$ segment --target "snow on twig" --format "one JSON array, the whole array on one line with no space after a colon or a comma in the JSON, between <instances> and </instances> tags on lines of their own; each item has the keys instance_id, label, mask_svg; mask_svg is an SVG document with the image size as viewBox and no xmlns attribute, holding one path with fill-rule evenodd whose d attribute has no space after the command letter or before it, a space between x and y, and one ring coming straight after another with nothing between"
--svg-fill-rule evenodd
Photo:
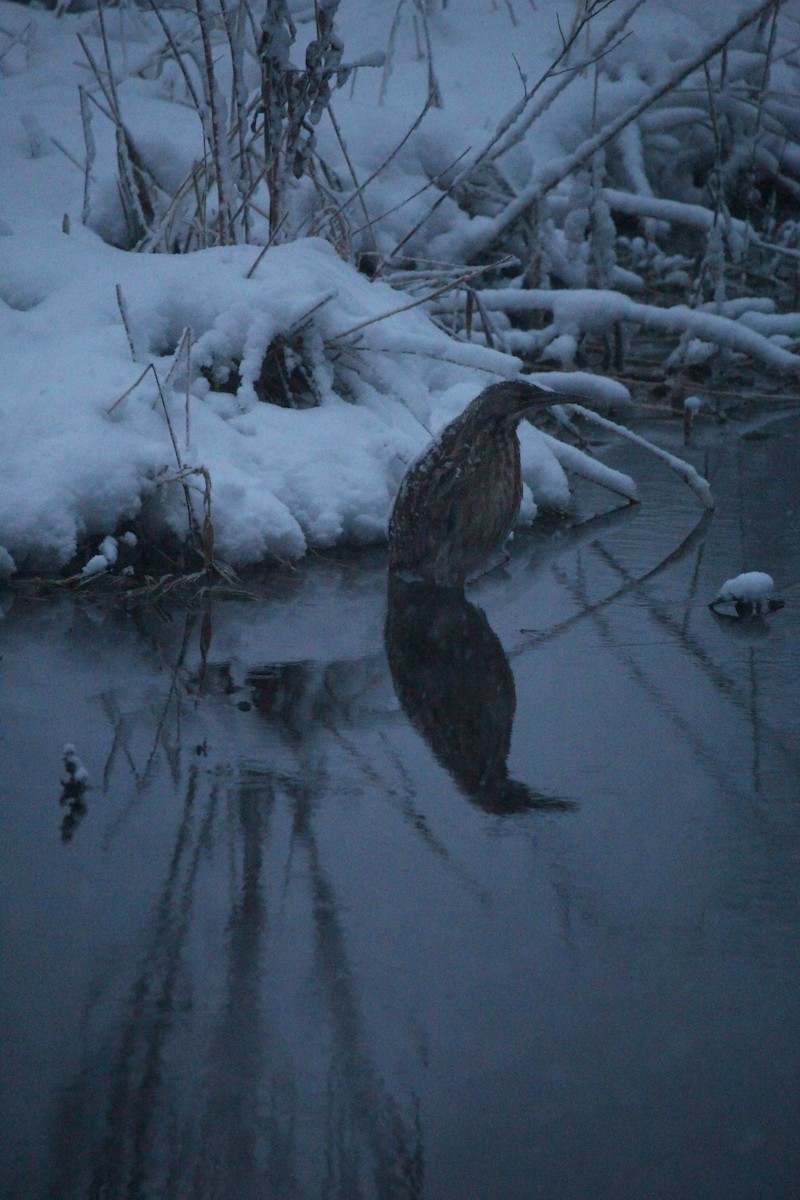
<instances>
[{"instance_id":1,"label":"snow on twig","mask_svg":"<svg viewBox=\"0 0 800 1200\"><path fill-rule=\"evenodd\" d=\"M615 470L600 462L581 450L540 430L539 435L562 466L576 475L623 497L632 503L638 503L638 491L635 481L626 474Z\"/></svg>"},{"instance_id":2,"label":"snow on twig","mask_svg":"<svg viewBox=\"0 0 800 1200\"><path fill-rule=\"evenodd\" d=\"M779 372L794 375L800 374L800 356L786 350L749 326L725 316L680 305L664 308L636 301L617 291L584 289L552 291L546 290L489 289L482 292L482 300L488 309L507 312L550 311L553 315L552 333L578 335L585 332L598 333L621 321L666 333L679 334L685 333L748 356Z\"/></svg>"},{"instance_id":3,"label":"snow on twig","mask_svg":"<svg viewBox=\"0 0 800 1200\"><path fill-rule=\"evenodd\" d=\"M490 269L496 269L511 261L511 258L505 258L499 262L486 265L461 275L457 278L448 282L434 291L418 299L374 317L369 318L342 331L336 333L331 337L338 339L347 337L370 325L424 304L465 283L469 280Z\"/></svg>"},{"instance_id":4,"label":"snow on twig","mask_svg":"<svg viewBox=\"0 0 800 1200\"><path fill-rule=\"evenodd\" d=\"M700 499L706 508L713 509L716 504L709 484L690 464L666 451L622 425L618 424L579 404L567 404L566 411L572 415L579 415L590 422L615 433L652 453L683 479Z\"/></svg>"},{"instance_id":5,"label":"snow on twig","mask_svg":"<svg viewBox=\"0 0 800 1200\"><path fill-rule=\"evenodd\" d=\"M640 194L633 194L611 188L603 188L603 194L611 209L629 215L660 220L706 232L713 226L715 218L714 211L702 205ZM741 219L730 217L726 219L726 232L732 232L744 241L748 238L750 245L778 255L800 260L800 251L766 239L759 235Z\"/></svg>"},{"instance_id":6,"label":"snow on twig","mask_svg":"<svg viewBox=\"0 0 800 1200\"><path fill-rule=\"evenodd\" d=\"M636 103L629 107L597 133L583 141L572 153L549 162L540 170L532 183L479 231L467 236L466 243L467 255L473 259L487 252L519 218L525 215L540 199L581 166L662 97L675 90L683 80L725 48L740 33L774 5L775 0L761 0L758 4L743 15L730 27L690 59L681 61L661 83L649 89Z\"/></svg>"}]
</instances>

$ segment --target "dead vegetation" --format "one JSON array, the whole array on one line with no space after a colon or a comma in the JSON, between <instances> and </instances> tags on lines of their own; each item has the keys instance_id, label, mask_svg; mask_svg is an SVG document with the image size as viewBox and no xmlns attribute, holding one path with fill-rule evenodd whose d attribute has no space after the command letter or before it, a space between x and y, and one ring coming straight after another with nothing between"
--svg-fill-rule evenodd
<instances>
[{"instance_id":1,"label":"dead vegetation","mask_svg":"<svg viewBox=\"0 0 800 1200\"><path fill-rule=\"evenodd\" d=\"M340 254L405 295L393 308L331 334L317 318L328 296L261 347L256 358L208 354L193 361L195 337L188 320L165 375L137 340L120 287L116 300L139 377L107 410L114 415L138 389L148 389L163 416L174 460L152 476L151 495L179 487L187 516L183 569L230 580L229 570L215 558L211 476L190 454L190 387L199 376L215 391L291 409L316 408L333 380L338 394L351 399L353 374L369 378L376 349L362 337L366 328L416 306L424 309L451 338L453 361L464 344L515 355L529 371L601 369L625 383L647 417L681 421L689 442L695 420L726 420L754 404L779 408L792 403L800 364L800 225L793 212L800 189L800 129L792 96L775 84L782 64L798 60L800 43L778 0L760 0L731 18L721 33L666 72L611 118L602 116L604 91L616 83L621 53L643 0L589 0L578 5L550 67L534 82L522 76L523 94L479 148L465 148L420 190L430 198L420 212L418 191L380 213L370 200L370 187L414 138L430 110L445 102L437 75L430 24L437 5L399 0L386 53L348 62L335 23L339 0L314 4L313 32L301 67L292 58L298 31L287 3L241 0L218 9L201 0L188 10L150 2L133 15L99 5L91 36L79 35L91 79L78 93L85 141L83 221L91 225L97 185L94 121L107 120L114 128L117 184L127 247L142 252L180 252L255 242L250 279L273 244L312 232L328 238ZM430 89L419 115L378 167L361 179L332 109L335 94L361 68L382 68L381 99L389 87L398 28L412 19ZM171 69L175 98L198 117L203 151L179 185L169 188L131 131L121 87L127 73L150 78ZM590 80L594 104L585 136L558 161L537 165L524 187L512 182L505 157L536 131L538 121ZM435 216L444 206L455 215L450 261L437 260L430 246ZM136 61L125 68L120 51L123 20L136 21L140 40ZM321 120L329 120L342 156L337 165L322 156L316 136ZM404 224L403 208L413 200L415 216Z\"/></svg>"}]
</instances>

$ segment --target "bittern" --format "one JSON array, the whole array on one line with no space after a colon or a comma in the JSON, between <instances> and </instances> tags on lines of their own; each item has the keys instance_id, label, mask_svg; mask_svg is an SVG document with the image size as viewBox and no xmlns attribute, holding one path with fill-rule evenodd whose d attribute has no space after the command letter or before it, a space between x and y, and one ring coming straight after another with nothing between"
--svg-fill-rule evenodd
<instances>
[{"instance_id":1,"label":"bittern","mask_svg":"<svg viewBox=\"0 0 800 1200\"><path fill-rule=\"evenodd\" d=\"M389 571L444 587L463 587L466 581L490 568L500 557L519 510L522 494L518 424L531 411L563 401L565 397L520 379L491 384L444 430L425 453L409 469L402 482L391 515L389 527Z\"/></svg>"}]
</instances>

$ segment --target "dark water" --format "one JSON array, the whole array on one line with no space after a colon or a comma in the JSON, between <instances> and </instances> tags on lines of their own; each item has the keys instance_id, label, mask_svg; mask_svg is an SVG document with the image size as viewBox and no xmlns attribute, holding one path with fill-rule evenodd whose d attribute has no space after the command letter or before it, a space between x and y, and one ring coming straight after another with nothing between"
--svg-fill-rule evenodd
<instances>
[{"instance_id":1,"label":"dark water","mask_svg":"<svg viewBox=\"0 0 800 1200\"><path fill-rule=\"evenodd\" d=\"M710 521L682 485L634 451L613 456L643 479L644 506L579 529L518 537L512 562L448 606L423 595L393 595L388 615L382 554L318 562L262 581L259 603L211 602L204 612L130 613L97 602L15 603L2 622L2 1010L4 1045L0 1063L1 1197L283 1200L425 1197L429 1200L789 1200L800 1195L800 465L798 426L782 422L754 440L730 439L693 452L721 501ZM763 621L718 620L705 607L723 580L745 568L771 571L787 608ZM62 746L74 742L92 785L82 798L59 804Z\"/></svg>"}]
</instances>

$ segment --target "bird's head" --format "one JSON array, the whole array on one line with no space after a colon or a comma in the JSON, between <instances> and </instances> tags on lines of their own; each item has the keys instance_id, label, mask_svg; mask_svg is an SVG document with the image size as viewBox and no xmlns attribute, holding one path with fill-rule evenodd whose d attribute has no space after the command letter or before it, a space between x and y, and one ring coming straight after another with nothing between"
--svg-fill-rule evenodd
<instances>
[{"instance_id":1,"label":"bird's head","mask_svg":"<svg viewBox=\"0 0 800 1200\"><path fill-rule=\"evenodd\" d=\"M515 427L519 420L531 410L552 405L564 401L556 392L539 385L519 379L501 381L489 386L475 398L465 411L465 417L487 424L501 424Z\"/></svg>"}]
</instances>

